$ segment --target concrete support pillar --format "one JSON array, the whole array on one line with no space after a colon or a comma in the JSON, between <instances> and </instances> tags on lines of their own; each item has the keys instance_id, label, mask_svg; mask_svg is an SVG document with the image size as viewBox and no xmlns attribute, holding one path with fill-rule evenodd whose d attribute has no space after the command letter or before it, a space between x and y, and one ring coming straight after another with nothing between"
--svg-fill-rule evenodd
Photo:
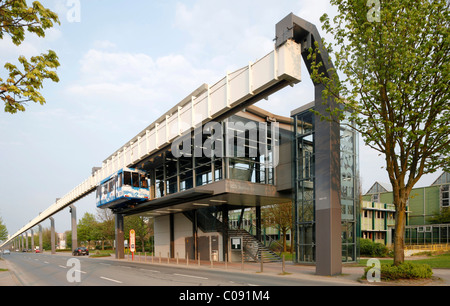
<instances>
[{"instance_id":1,"label":"concrete support pillar","mask_svg":"<svg viewBox=\"0 0 450 306\"><path fill-rule=\"evenodd\" d=\"M76 208L74 205L70 205L71 221L72 242L72 251L73 251L78 247L77 236L77 225L76 212Z\"/></svg>"},{"instance_id":2,"label":"concrete support pillar","mask_svg":"<svg viewBox=\"0 0 450 306\"><path fill-rule=\"evenodd\" d=\"M227 204L225 204L221 206L222 210L222 214L223 230L222 234L223 238L223 255L224 261L226 257L227 259L228 253L228 242L229 238L228 233L228 228L229 220L228 216L229 208Z\"/></svg>"},{"instance_id":3,"label":"concrete support pillar","mask_svg":"<svg viewBox=\"0 0 450 306\"><path fill-rule=\"evenodd\" d=\"M175 254L174 235L175 237L174 228L174 214L172 213L169 218L170 220L170 258L175 258Z\"/></svg>"},{"instance_id":4,"label":"concrete support pillar","mask_svg":"<svg viewBox=\"0 0 450 306\"><path fill-rule=\"evenodd\" d=\"M55 225L54 218L52 217L50 217L51 225L51 254L55 254L56 253L55 238Z\"/></svg>"},{"instance_id":5,"label":"concrete support pillar","mask_svg":"<svg viewBox=\"0 0 450 306\"><path fill-rule=\"evenodd\" d=\"M256 237L259 241L263 240L261 238L261 206L256 205Z\"/></svg>"},{"instance_id":6,"label":"concrete support pillar","mask_svg":"<svg viewBox=\"0 0 450 306\"><path fill-rule=\"evenodd\" d=\"M38 228L39 226L39 248L40 252L43 252L43 246L42 231L42 227L39 223Z\"/></svg>"},{"instance_id":7,"label":"concrete support pillar","mask_svg":"<svg viewBox=\"0 0 450 306\"><path fill-rule=\"evenodd\" d=\"M35 248L34 237L34 233L33 229L30 230L31 234L31 249L34 253Z\"/></svg>"},{"instance_id":8,"label":"concrete support pillar","mask_svg":"<svg viewBox=\"0 0 450 306\"><path fill-rule=\"evenodd\" d=\"M124 259L124 216L121 214L115 214L115 253L116 259Z\"/></svg>"},{"instance_id":9,"label":"concrete support pillar","mask_svg":"<svg viewBox=\"0 0 450 306\"><path fill-rule=\"evenodd\" d=\"M25 248L27 252L29 248L28 237L28 233L26 232L24 233L25 237Z\"/></svg>"}]
</instances>

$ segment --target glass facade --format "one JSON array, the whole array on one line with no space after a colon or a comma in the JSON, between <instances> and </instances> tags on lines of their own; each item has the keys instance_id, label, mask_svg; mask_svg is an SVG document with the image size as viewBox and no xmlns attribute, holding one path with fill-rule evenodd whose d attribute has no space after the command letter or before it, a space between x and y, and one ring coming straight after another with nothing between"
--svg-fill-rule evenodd
<instances>
[{"instance_id":1,"label":"glass facade","mask_svg":"<svg viewBox=\"0 0 450 306\"><path fill-rule=\"evenodd\" d=\"M294 222L296 253L298 262L315 262L315 229L314 168L314 120L312 112L307 111L294 116L294 147L295 168L294 183Z\"/></svg>"},{"instance_id":2,"label":"glass facade","mask_svg":"<svg viewBox=\"0 0 450 306\"><path fill-rule=\"evenodd\" d=\"M342 233L342 262L352 262L356 261L358 257L357 239L360 230L358 226L357 220L359 220L359 168L358 147L359 149L358 136L357 132L348 127L346 120L341 122L340 133L340 152L341 160L340 164L341 170L341 211Z\"/></svg>"},{"instance_id":3,"label":"glass facade","mask_svg":"<svg viewBox=\"0 0 450 306\"><path fill-rule=\"evenodd\" d=\"M216 133L213 140L213 133L206 125L187 136L186 140L183 145L189 144L190 148L184 147L181 156L175 156L169 148L152 159L142 168L149 173L151 185L151 198L154 199L218 181L226 178L264 184L274 184L274 169L275 165L274 156L274 146L286 141L291 141L291 135L290 131L279 132L270 122L258 122L237 115L233 115L212 126L220 131L220 137Z\"/></svg>"},{"instance_id":4,"label":"glass facade","mask_svg":"<svg viewBox=\"0 0 450 306\"><path fill-rule=\"evenodd\" d=\"M295 160L294 175L294 222L296 261L301 262L315 262L316 255L315 250L315 203L314 148L315 135L314 130L314 115L309 109L294 116L294 156ZM359 185L358 152L358 134L345 126L347 122L342 122L340 131L341 181L341 188L342 262L356 262L358 255L357 236L358 204L359 199L358 192Z\"/></svg>"}]
</instances>

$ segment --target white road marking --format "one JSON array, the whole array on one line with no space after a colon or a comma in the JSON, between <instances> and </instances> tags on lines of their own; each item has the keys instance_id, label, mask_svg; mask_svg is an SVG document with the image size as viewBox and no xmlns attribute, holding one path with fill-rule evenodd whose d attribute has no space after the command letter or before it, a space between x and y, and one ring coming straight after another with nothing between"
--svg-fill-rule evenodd
<instances>
[{"instance_id":1,"label":"white road marking","mask_svg":"<svg viewBox=\"0 0 450 306\"><path fill-rule=\"evenodd\" d=\"M196 276L191 275L187 275L174 273L174 275L188 277L200 279L208 279L208 278Z\"/></svg>"},{"instance_id":2,"label":"white road marking","mask_svg":"<svg viewBox=\"0 0 450 306\"><path fill-rule=\"evenodd\" d=\"M119 283L123 283L120 281L108 278L102 276L99 278L113 282Z\"/></svg>"},{"instance_id":3,"label":"white road marking","mask_svg":"<svg viewBox=\"0 0 450 306\"><path fill-rule=\"evenodd\" d=\"M160 273L160 271L145 269L140 269L140 270L148 272L159 273Z\"/></svg>"}]
</instances>

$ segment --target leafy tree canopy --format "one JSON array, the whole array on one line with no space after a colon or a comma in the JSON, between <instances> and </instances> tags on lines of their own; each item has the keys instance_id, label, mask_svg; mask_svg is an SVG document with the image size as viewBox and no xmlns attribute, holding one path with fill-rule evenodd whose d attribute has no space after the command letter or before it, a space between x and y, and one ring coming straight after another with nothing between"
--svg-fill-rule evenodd
<instances>
[{"instance_id":1,"label":"leafy tree canopy","mask_svg":"<svg viewBox=\"0 0 450 306\"><path fill-rule=\"evenodd\" d=\"M55 71L59 64L57 54L53 51L49 49L48 53L32 57L28 61L23 55L18 58L21 68L11 63L6 63L4 67L8 75L5 78L0 77L0 98L5 104L4 112L14 113L21 111L25 111L25 103L31 101L42 105L46 102L45 99L39 91L42 89L44 80L49 79L55 82L60 81ZM53 27L55 23L60 24L57 14L46 8L39 1L34 1L30 7L25 0L0 0L0 39L3 39L5 35L9 36L14 44L18 46L25 40L25 30L40 37L45 37L45 30Z\"/></svg>"}]
</instances>

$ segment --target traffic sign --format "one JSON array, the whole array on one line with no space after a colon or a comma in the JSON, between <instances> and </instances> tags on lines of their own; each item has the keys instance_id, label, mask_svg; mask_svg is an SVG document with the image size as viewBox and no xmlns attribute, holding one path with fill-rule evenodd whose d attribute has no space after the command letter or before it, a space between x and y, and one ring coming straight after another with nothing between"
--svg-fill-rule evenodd
<instances>
[{"instance_id":1,"label":"traffic sign","mask_svg":"<svg viewBox=\"0 0 450 306\"><path fill-rule=\"evenodd\" d=\"M132 228L132 230L130 230L130 250L133 254L135 251L135 232Z\"/></svg>"}]
</instances>

